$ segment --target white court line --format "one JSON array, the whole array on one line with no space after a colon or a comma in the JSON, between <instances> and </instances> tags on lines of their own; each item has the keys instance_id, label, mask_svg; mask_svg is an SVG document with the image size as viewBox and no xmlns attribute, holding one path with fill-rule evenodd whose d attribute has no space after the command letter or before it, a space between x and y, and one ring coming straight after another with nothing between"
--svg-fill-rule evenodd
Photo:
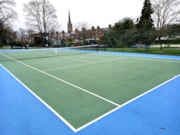
<instances>
[{"instance_id":1,"label":"white court line","mask_svg":"<svg viewBox=\"0 0 180 135\"><path fill-rule=\"evenodd\" d=\"M42 99L37 95L28 87L22 82L14 75L7 69L2 65L0 63L0 67L1 65L12 77L16 80L27 90L35 97L42 103L51 111L59 118L72 130L75 132L76 132L76 129L67 121L58 113L50 106Z\"/></svg>"},{"instance_id":2,"label":"white court line","mask_svg":"<svg viewBox=\"0 0 180 135\"><path fill-rule=\"evenodd\" d=\"M57 68L55 68L43 70L43 71L47 72L45 71L50 71L59 70L71 68L83 66L94 64L102 63L116 60L121 59L127 58L127 57L120 57L122 58L118 58L107 60L97 62L89 61L85 61L83 62L88 62L90 63L76 65L63 67ZM137 57L133 57L134 60L135 59L140 59L154 61L165 62L176 63L180 63L179 61L167 60L160 59L146 58ZM72 60L77 60L73 58ZM128 58L132 58L131 56L129 57ZM79 60L81 59L76 59ZM68 57L67 59L69 59Z\"/></svg>"},{"instance_id":3,"label":"white court line","mask_svg":"<svg viewBox=\"0 0 180 135\"><path fill-rule=\"evenodd\" d=\"M92 64L93 63L87 63L89 64L85 63L87 64L82 64L76 65L68 66L57 68L55 68L43 70L44 72L51 71L64 69L77 67L84 66Z\"/></svg>"},{"instance_id":4,"label":"white court line","mask_svg":"<svg viewBox=\"0 0 180 135\"><path fill-rule=\"evenodd\" d=\"M89 63L93 63L93 61L89 61L80 59L75 58L77 59L73 58L63 57L65 59L74 60L84 62Z\"/></svg>"},{"instance_id":5,"label":"white court line","mask_svg":"<svg viewBox=\"0 0 180 135\"><path fill-rule=\"evenodd\" d=\"M179 75L177 75L170 79L160 84L149 90L134 98L128 101L121 105L120 105L117 107L104 114L88 123L82 126L77 129L76 128L76 132L78 132L83 129L98 121L103 118L109 115L119 109L129 104L142 97L153 91L162 86L175 79L179 77L180 77L180 73Z\"/></svg>"},{"instance_id":6,"label":"white court line","mask_svg":"<svg viewBox=\"0 0 180 135\"><path fill-rule=\"evenodd\" d=\"M171 60L163 59L159 59L147 58L137 57L133 57L133 59L139 59L153 61L164 62L175 63L179 63L180 65L180 61L176 60Z\"/></svg>"},{"instance_id":7,"label":"white court line","mask_svg":"<svg viewBox=\"0 0 180 135\"><path fill-rule=\"evenodd\" d=\"M45 72L34 67L24 63L20 61L10 57L3 54L5 56L13 60L14 60L19 63L32 69L42 73L48 76L64 83L78 89L87 93L96 97L112 104L116 106L118 106L120 105L116 103L103 97L96 94L85 89L73 84L66 81L62 79L57 77Z\"/></svg>"},{"instance_id":8,"label":"white court line","mask_svg":"<svg viewBox=\"0 0 180 135\"><path fill-rule=\"evenodd\" d=\"M47 71L51 71L64 69L77 67L82 66L90 65L95 64L108 62L117 60L121 59L125 59L127 57L119 57L121 58L116 58L102 61L97 62L93 62L84 64L75 65L63 67L50 69L44 70L42 70L46 72Z\"/></svg>"},{"instance_id":9,"label":"white court line","mask_svg":"<svg viewBox=\"0 0 180 135\"><path fill-rule=\"evenodd\" d=\"M114 105L115 106L119 107L120 105L110 100L96 94L80 87L71 83L68 82L60 78L54 76L38 69L34 67L24 63L20 61L8 56L4 54L1 54L4 56L21 64L32 69L44 74L52 78L62 82L73 87L82 91L91 95L107 102ZM46 106L57 116L68 126L75 132L77 132L77 129L76 129L67 121L60 115L54 110L46 103L39 97L27 87L28 86L22 85L24 86L32 93L34 93L32 94L37 96L34 97L37 97L43 104L44 102Z\"/></svg>"},{"instance_id":10,"label":"white court line","mask_svg":"<svg viewBox=\"0 0 180 135\"><path fill-rule=\"evenodd\" d=\"M178 77L180 77L180 73L179 75L176 75L176 76L172 78L157 86L153 88L148 91L147 91L144 93L136 97L121 105L119 105L114 109L101 116L96 119L95 119L92 121L84 125L77 129L74 129L74 130L71 128L74 132L77 132L87 127L92 124L108 115L121 108L124 106L125 106L130 103L147 94L162 86L163 85L164 85L174 79ZM18 62L17 59L16 61Z\"/></svg>"},{"instance_id":11,"label":"white court line","mask_svg":"<svg viewBox=\"0 0 180 135\"><path fill-rule=\"evenodd\" d=\"M175 76L172 78L162 83L155 87L136 97L121 105L120 105L117 107L104 114L88 123L76 129L70 124L60 115L52 108L45 102L39 97L30 89L17 78L9 71L2 65L0 63L0 67L1 66L11 75L21 84L32 94L46 106L57 116L68 126L71 127L69 128L75 132L78 132L87 127L109 115L119 109L136 100L149 93L164 85L180 76L180 74Z\"/></svg>"},{"instance_id":12,"label":"white court line","mask_svg":"<svg viewBox=\"0 0 180 135\"><path fill-rule=\"evenodd\" d=\"M85 66L88 65L101 63L106 62L112 61L120 59L128 58L132 58L132 57L120 57L122 58L118 58L107 60L97 62L93 62L89 63L76 65L63 67L51 69L43 70L44 71L51 71L64 69L77 67L81 66ZM140 59L152 61L166 62L175 63L180 63L179 61L167 60L158 59L148 58L134 57L133 58L134 59Z\"/></svg>"}]
</instances>

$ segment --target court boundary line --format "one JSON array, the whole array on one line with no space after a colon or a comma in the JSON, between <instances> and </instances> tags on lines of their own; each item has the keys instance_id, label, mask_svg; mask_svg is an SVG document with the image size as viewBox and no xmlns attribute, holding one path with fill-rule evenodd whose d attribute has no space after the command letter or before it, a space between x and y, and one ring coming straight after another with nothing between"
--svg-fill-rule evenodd
<instances>
[{"instance_id":1,"label":"court boundary line","mask_svg":"<svg viewBox=\"0 0 180 135\"><path fill-rule=\"evenodd\" d=\"M72 130L75 132L76 130L70 123L57 112L49 105L42 99L34 92L20 80L12 73L5 67L4 66L0 64L1 67L6 71L17 81L27 90L36 98L44 105L53 113L61 120Z\"/></svg>"},{"instance_id":2,"label":"court boundary line","mask_svg":"<svg viewBox=\"0 0 180 135\"><path fill-rule=\"evenodd\" d=\"M83 129L97 121L108 115L121 108L124 106L125 106L130 103L147 94L153 91L169 82L178 77L180 77L180 74L179 74L177 75L176 75L168 80L162 83L147 91L132 99L128 101L121 105L120 105L117 107L111 110L103 115L92 121L82 126L81 127L74 130L72 131L77 132ZM147 60L151 59L149 60L155 60L152 58L141 58ZM22 65L23 64L26 64L18 60L14 59L14 60L18 62L19 61ZM159 61L163 61L164 60L157 60ZM174 61L177 63L179 62ZM164 61L165 63L166 61L166 60ZM171 62L170 60L169 62ZM173 60L172 61L173 63Z\"/></svg>"},{"instance_id":3,"label":"court boundary line","mask_svg":"<svg viewBox=\"0 0 180 135\"><path fill-rule=\"evenodd\" d=\"M86 93L87 93L96 97L103 100L116 106L118 106L120 105L110 100L96 94L87 90L76 85L62 79L48 73L38 69L32 66L22 62L22 61L17 60L13 58L11 59L13 59L17 62L25 66L37 71L46 75L57 80L62 82L75 88L85 92ZM10 58L12 57L6 56Z\"/></svg>"},{"instance_id":4,"label":"court boundary line","mask_svg":"<svg viewBox=\"0 0 180 135\"><path fill-rule=\"evenodd\" d=\"M62 79L57 77L45 72L38 69L30 65L26 64L21 61L15 59L11 57L4 54L1 54L8 58L13 60L25 66L37 71L46 75L52 78L62 82L65 84L70 85L70 86L82 91L93 96L98 98L111 104L117 107L114 108L116 108L120 106L120 105L110 100L96 94L85 89L73 84L66 81ZM35 98L36 96L38 100L39 98L41 102L51 110L53 110L52 112L58 117L71 129L75 132L79 131L75 128L64 118L52 108L44 101L38 96L35 93L24 84L22 82L21 85L22 83L24 87L25 85L25 88L28 88L28 92L29 91L34 95L36 95ZM16 75L11 74L16 78L21 82L17 77L14 76Z\"/></svg>"},{"instance_id":5,"label":"court boundary line","mask_svg":"<svg viewBox=\"0 0 180 135\"><path fill-rule=\"evenodd\" d=\"M160 59L161 58L157 59L153 58L139 57L126 56L125 58L125 56L121 56L121 58L116 58L108 60L101 61L97 62L90 62L85 64L81 64L72 66L61 67L61 68L48 69L42 70L46 72L47 71L48 72L49 71L60 70L68 68L71 68L83 66L94 64L102 63L110 61L114 61L115 60L128 58L139 59L147 60L152 61L166 62L173 63L178 63L179 65L180 62L178 60L174 60ZM102 54L105 55L110 55L108 54ZM72 59L75 60L77 59ZM78 58L77 60L79 60Z\"/></svg>"},{"instance_id":6,"label":"court boundary line","mask_svg":"<svg viewBox=\"0 0 180 135\"><path fill-rule=\"evenodd\" d=\"M158 89L160 87L170 82L171 81L172 81L177 78L180 77L180 74L179 74L177 75L176 75L173 77L163 82L147 91L135 97L120 105L120 106L113 109L97 118L88 123L84 125L79 128L76 129L76 132L78 132L89 126L103 118L109 115L117 110L118 110L131 103L144 96L148 94L149 93L153 92L153 91Z\"/></svg>"},{"instance_id":7,"label":"court boundary line","mask_svg":"<svg viewBox=\"0 0 180 135\"><path fill-rule=\"evenodd\" d=\"M97 118L82 126L76 129L58 113L50 106L43 100L37 95L28 87L13 74L5 67L1 64L0 65L5 71L6 71L17 81L36 98L42 103L51 111L61 120L73 131L75 132L73 133L76 133L91 125L96 122L105 117L109 115L117 110L118 110L127 105L144 96L147 94L152 92L158 88L170 82L171 81L172 81L177 78L180 77L180 74L176 75L173 77L156 86L149 90L134 98L111 110Z\"/></svg>"},{"instance_id":8,"label":"court boundary line","mask_svg":"<svg viewBox=\"0 0 180 135\"><path fill-rule=\"evenodd\" d=\"M47 71L51 71L64 69L77 67L82 66L90 65L93 64L104 63L105 62L118 60L122 59L126 59L126 57L121 57L117 58L106 60L101 61L97 62L93 62L89 63L91 62L88 63L76 65L68 66L67 66L64 67L51 69L41 70L45 72ZM75 58L74 60L76 60Z\"/></svg>"},{"instance_id":9,"label":"court boundary line","mask_svg":"<svg viewBox=\"0 0 180 135\"><path fill-rule=\"evenodd\" d=\"M151 58L141 57L133 57L133 59L139 59L152 61L165 62L173 63L177 63L180 64L180 61L178 60L172 60L162 59L158 58L160 59L155 58ZM132 56L128 56L131 57L132 59Z\"/></svg>"},{"instance_id":10,"label":"court boundary line","mask_svg":"<svg viewBox=\"0 0 180 135\"><path fill-rule=\"evenodd\" d=\"M146 58L155 59L171 60L173 60L180 61L180 59L179 55L174 55L160 54L141 53L129 52L122 52L122 51L120 52L106 51L107 52L99 51L100 54L104 54L117 55L132 57Z\"/></svg>"},{"instance_id":11,"label":"court boundary line","mask_svg":"<svg viewBox=\"0 0 180 135\"><path fill-rule=\"evenodd\" d=\"M93 61L88 61L90 60L86 61L88 60L77 59L65 57L62 58L65 59L66 59L79 61L89 63L93 63Z\"/></svg>"},{"instance_id":12,"label":"court boundary line","mask_svg":"<svg viewBox=\"0 0 180 135\"><path fill-rule=\"evenodd\" d=\"M180 74L178 74L164 82L156 86L148 91L144 93L140 96L140 95L136 97L130 101L127 102L123 104L119 107L113 109L100 117L94 120L89 123L88 123L81 127L72 131L74 131L74 133L76 133L91 125L92 124L105 117L119 109L134 101L143 96L153 91L162 86L179 77L180 77ZM16 80L32 94L39 100L42 102L45 102L35 94L34 93L34 92L30 90L32 89L30 89L22 82L14 75L5 67L1 64L0 65L5 71L6 71ZM48 103L47 106L49 106ZM51 108L50 106L49 110ZM45 104L46 106L46 101Z\"/></svg>"}]
</instances>

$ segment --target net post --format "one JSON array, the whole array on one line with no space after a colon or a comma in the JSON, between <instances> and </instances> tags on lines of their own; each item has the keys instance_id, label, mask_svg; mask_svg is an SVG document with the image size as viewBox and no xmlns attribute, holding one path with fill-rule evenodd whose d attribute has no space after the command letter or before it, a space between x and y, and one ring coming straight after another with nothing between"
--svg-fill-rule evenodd
<instances>
[{"instance_id":1,"label":"net post","mask_svg":"<svg viewBox=\"0 0 180 135\"><path fill-rule=\"evenodd\" d=\"M105 52L107 49L107 45L105 43L104 48Z\"/></svg>"}]
</instances>

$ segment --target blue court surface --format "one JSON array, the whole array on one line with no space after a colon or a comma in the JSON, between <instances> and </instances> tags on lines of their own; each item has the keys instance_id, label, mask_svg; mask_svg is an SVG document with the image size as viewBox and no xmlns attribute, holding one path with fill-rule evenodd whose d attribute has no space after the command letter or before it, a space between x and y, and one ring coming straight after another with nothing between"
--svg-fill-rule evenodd
<instances>
[{"instance_id":1,"label":"blue court surface","mask_svg":"<svg viewBox=\"0 0 180 135\"><path fill-rule=\"evenodd\" d=\"M87 126L76 132L74 132L65 124L52 112L31 93L27 87L23 84L6 69L2 66L0 66L0 76L1 74L0 85L0 135L108 135L112 134L125 135L132 135L136 134L141 135L179 135L180 133L180 76L178 75L159 86L153 89L148 93L125 105L113 111L113 112L99 120Z\"/></svg>"},{"instance_id":2,"label":"blue court surface","mask_svg":"<svg viewBox=\"0 0 180 135\"><path fill-rule=\"evenodd\" d=\"M119 55L128 56L132 56L144 58L152 58L159 59L174 60L180 60L180 56L167 55L153 54L148 54L136 53L122 52L109 52L99 51L99 53L106 54Z\"/></svg>"},{"instance_id":3,"label":"blue court surface","mask_svg":"<svg viewBox=\"0 0 180 135\"><path fill-rule=\"evenodd\" d=\"M0 64L0 135L180 135L180 75L170 78L165 82L150 90L146 93L131 101L122 105L121 107L117 108L110 113L93 122L86 125L80 129L75 132L73 131L58 117L45 105L41 101L33 92L4 67ZM156 58L176 60L180 60L179 56L151 55L145 54L119 53L119 55L131 56L136 55L136 57L144 57L152 58Z\"/></svg>"}]
</instances>

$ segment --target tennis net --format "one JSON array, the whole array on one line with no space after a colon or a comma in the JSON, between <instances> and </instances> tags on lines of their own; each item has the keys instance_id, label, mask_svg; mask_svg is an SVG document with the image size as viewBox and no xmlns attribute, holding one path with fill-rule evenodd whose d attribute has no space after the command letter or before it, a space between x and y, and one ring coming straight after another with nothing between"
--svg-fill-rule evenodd
<instances>
[{"instance_id":1,"label":"tennis net","mask_svg":"<svg viewBox=\"0 0 180 135\"><path fill-rule=\"evenodd\" d=\"M97 53L98 51L99 46L96 44L94 45L89 45L81 46L71 47L53 48L48 48L34 49L30 49L8 50L0 50L0 62L4 61L15 60L21 60L30 59L43 58L50 57L63 56L74 55L90 53Z\"/></svg>"}]
</instances>

